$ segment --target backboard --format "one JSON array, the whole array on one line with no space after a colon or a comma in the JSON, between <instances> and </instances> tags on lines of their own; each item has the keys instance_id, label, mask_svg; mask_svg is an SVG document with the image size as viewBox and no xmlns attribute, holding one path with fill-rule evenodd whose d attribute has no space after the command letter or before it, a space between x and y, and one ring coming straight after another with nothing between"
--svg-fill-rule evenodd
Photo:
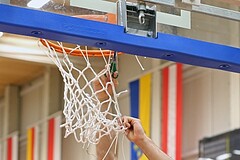
<instances>
[{"instance_id":1,"label":"backboard","mask_svg":"<svg viewBox=\"0 0 240 160\"><path fill-rule=\"evenodd\" d=\"M239 8L240 4L239 0L148 0L144 1L147 7L155 10L156 32L156 37L151 38L127 33L126 28L127 19L121 19L125 16L123 12L125 8L121 4L123 1L119 4L116 0L53 0L50 1L30 0L19 1L21 0L0 0L0 30L6 32L17 34L63 41L74 43L80 42L87 45L120 51L127 53L163 59L201 66L226 70L236 72L240 72L240 51L239 47L240 43L240 23L239 25L240 17ZM78 15L102 15L107 13L115 13L118 17L118 25L113 25L89 21L77 20L71 16ZM127 2L132 6L138 6L140 1L132 0ZM136 11L131 8L129 12ZM134 20L133 25L137 25Z\"/></svg>"}]
</instances>

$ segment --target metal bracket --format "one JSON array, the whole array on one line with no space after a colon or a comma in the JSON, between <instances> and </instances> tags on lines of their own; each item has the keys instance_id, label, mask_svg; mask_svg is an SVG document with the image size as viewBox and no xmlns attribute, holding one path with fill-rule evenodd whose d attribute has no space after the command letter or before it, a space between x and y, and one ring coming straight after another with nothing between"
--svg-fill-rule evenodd
<instances>
[{"instance_id":1,"label":"metal bracket","mask_svg":"<svg viewBox=\"0 0 240 160\"><path fill-rule=\"evenodd\" d=\"M121 2L118 3L118 24L124 26L125 30L126 33L131 34L147 37L156 38L157 36L157 29L156 24L157 26L156 19L156 7L154 6L150 7L145 4L145 2L140 1L139 3Z\"/></svg>"}]
</instances>

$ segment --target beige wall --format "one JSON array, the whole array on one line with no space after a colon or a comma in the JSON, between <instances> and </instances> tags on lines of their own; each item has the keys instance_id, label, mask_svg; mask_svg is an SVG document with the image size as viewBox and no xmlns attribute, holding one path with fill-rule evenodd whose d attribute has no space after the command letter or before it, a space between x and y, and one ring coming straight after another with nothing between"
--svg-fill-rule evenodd
<instances>
[{"instance_id":1,"label":"beige wall","mask_svg":"<svg viewBox=\"0 0 240 160\"><path fill-rule=\"evenodd\" d=\"M184 98L183 103L184 108L183 115L183 154L186 159L192 156L197 156L198 152L198 143L201 138L213 136L230 130L230 74L226 72L206 69L193 67L189 70L185 72L183 91ZM191 76L187 75L191 71L195 70Z\"/></svg>"},{"instance_id":2,"label":"beige wall","mask_svg":"<svg viewBox=\"0 0 240 160\"><path fill-rule=\"evenodd\" d=\"M239 47L239 36L236 35L239 35L239 22L212 16L200 13L194 13L193 11L191 19L192 20L191 29L192 30L178 28L177 33L178 35L182 35L182 36L191 38L205 41L210 42L228 45L232 46Z\"/></svg>"},{"instance_id":3,"label":"beige wall","mask_svg":"<svg viewBox=\"0 0 240 160\"><path fill-rule=\"evenodd\" d=\"M220 71L195 67L191 67L191 69L184 71L184 100L183 143L183 156L185 160L196 159L198 152L198 141L203 138L211 136L225 132L240 126L238 120L239 122L240 113L238 108L240 108L238 100L239 98L239 87L232 89L233 86L239 86L239 76L236 74ZM230 45L239 48L240 46L239 34L240 30L240 23L235 21L228 20L217 17L210 16L197 13L192 13L192 30L178 29L178 34L196 39L222 44ZM234 109L235 114L231 113ZM233 76L235 80L231 80Z\"/></svg>"},{"instance_id":4,"label":"beige wall","mask_svg":"<svg viewBox=\"0 0 240 160\"><path fill-rule=\"evenodd\" d=\"M3 126L4 120L3 116L4 112L4 102L2 97L0 100L0 126ZM3 129L1 129L0 132L0 137L4 136L3 135Z\"/></svg>"}]
</instances>

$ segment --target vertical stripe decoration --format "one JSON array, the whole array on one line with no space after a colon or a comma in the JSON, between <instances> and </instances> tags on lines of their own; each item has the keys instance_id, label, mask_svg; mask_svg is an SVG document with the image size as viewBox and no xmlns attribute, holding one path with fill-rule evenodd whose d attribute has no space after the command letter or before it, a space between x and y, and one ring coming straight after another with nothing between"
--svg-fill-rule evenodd
<instances>
[{"instance_id":1,"label":"vertical stripe decoration","mask_svg":"<svg viewBox=\"0 0 240 160\"><path fill-rule=\"evenodd\" d=\"M18 160L18 134L15 134L11 136L6 139L6 159L9 160Z\"/></svg>"},{"instance_id":2,"label":"vertical stripe decoration","mask_svg":"<svg viewBox=\"0 0 240 160\"><path fill-rule=\"evenodd\" d=\"M149 135L150 137L150 131L151 131L150 127L151 121L150 123L151 105L151 79L152 75L151 74L147 74L139 79L129 83L130 87L131 111L131 116L140 119L142 123L142 125L148 137ZM143 154L142 153L142 152L135 144L131 143L131 160L147 160L146 156Z\"/></svg>"},{"instance_id":3,"label":"vertical stripe decoration","mask_svg":"<svg viewBox=\"0 0 240 160\"><path fill-rule=\"evenodd\" d=\"M29 160L38 160L39 148L38 150L39 140L39 130L38 126L34 126L36 127L29 128L27 131L27 152L26 159Z\"/></svg>"},{"instance_id":4,"label":"vertical stripe decoration","mask_svg":"<svg viewBox=\"0 0 240 160\"><path fill-rule=\"evenodd\" d=\"M57 116L57 117L52 118L49 120L48 121L48 145L47 156L47 160L61 160L61 127L60 129L61 121L61 116Z\"/></svg>"},{"instance_id":5,"label":"vertical stripe decoration","mask_svg":"<svg viewBox=\"0 0 240 160\"><path fill-rule=\"evenodd\" d=\"M2 152L3 153L2 151L3 147L2 149L2 142L0 138L0 160L4 159L3 158Z\"/></svg>"},{"instance_id":6,"label":"vertical stripe decoration","mask_svg":"<svg viewBox=\"0 0 240 160\"><path fill-rule=\"evenodd\" d=\"M163 69L162 72L162 126L161 124L162 129L161 142L162 142L161 146L163 151L176 160L181 160L182 132L182 64L176 64L172 65Z\"/></svg>"}]
</instances>

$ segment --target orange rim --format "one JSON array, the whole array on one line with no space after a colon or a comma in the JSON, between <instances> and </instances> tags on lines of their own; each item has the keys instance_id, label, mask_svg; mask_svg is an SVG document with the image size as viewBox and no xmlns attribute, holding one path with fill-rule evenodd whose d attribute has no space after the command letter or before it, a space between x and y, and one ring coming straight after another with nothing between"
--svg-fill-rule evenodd
<instances>
[{"instance_id":1,"label":"orange rim","mask_svg":"<svg viewBox=\"0 0 240 160\"><path fill-rule=\"evenodd\" d=\"M105 55L103 56L108 56L112 54L113 54L114 51L108 50L100 50L88 49L90 50L82 49L77 49L66 47L59 46L59 45L48 40L40 39L40 42L46 47L50 46L52 48L57 52L61 53L65 53L76 56L82 56L87 54L89 56L99 57ZM101 15L80 15L74 16L74 17L86 19L90 20L94 20L96 21L109 23L114 24L116 24L116 16L117 15L108 13L109 14ZM118 52L118 54L123 54L120 52Z\"/></svg>"}]
</instances>

